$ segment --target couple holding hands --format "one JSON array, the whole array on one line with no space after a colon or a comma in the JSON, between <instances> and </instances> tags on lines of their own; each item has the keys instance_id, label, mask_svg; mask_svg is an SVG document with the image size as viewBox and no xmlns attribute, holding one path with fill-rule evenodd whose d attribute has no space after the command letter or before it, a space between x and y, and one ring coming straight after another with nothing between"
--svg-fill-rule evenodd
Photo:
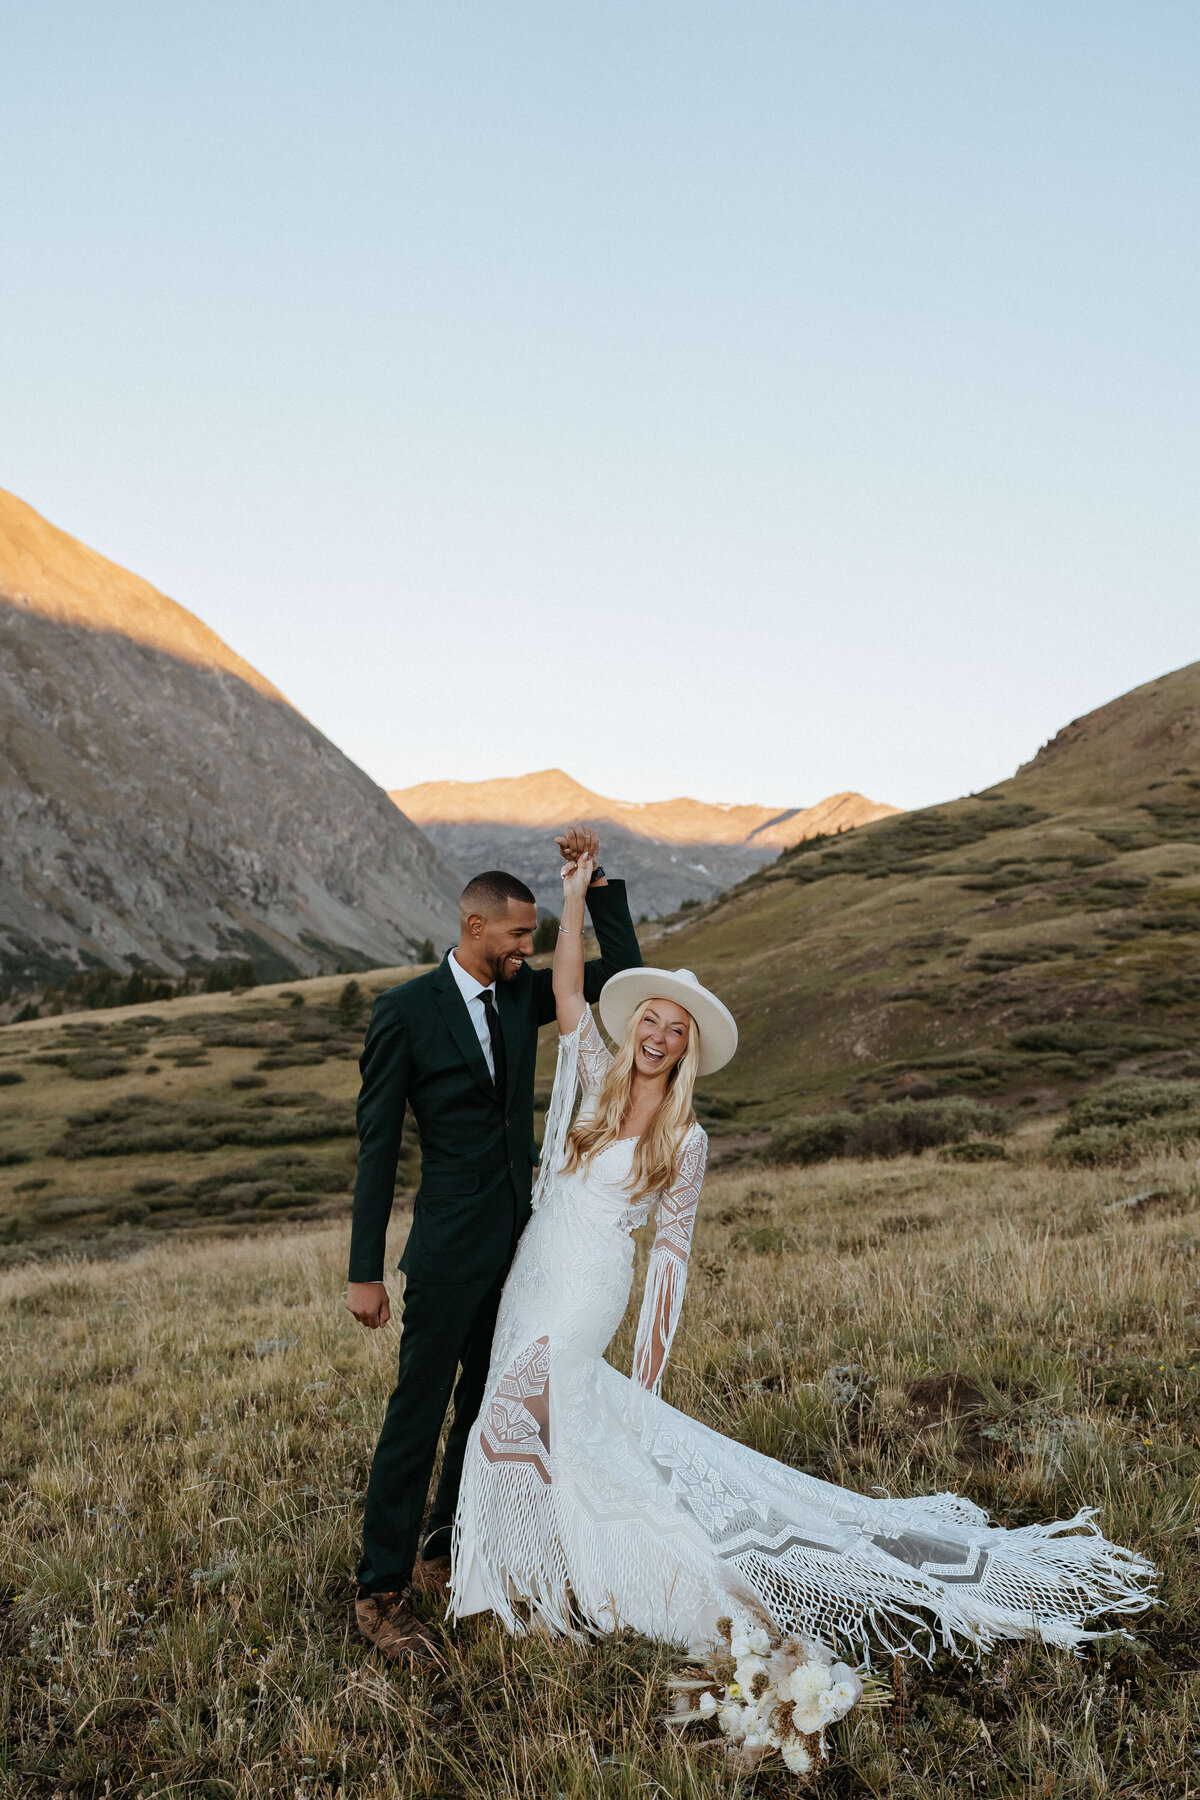
<instances>
[{"instance_id":1,"label":"couple holding hands","mask_svg":"<svg viewBox=\"0 0 1200 1800\"><path fill-rule=\"evenodd\" d=\"M437 1655L437 1632L412 1611L412 1593L446 1594L451 1620L489 1609L510 1632L600 1633L627 1627L701 1651L732 1611L780 1631L866 1648L872 1632L891 1642L923 1629L950 1646L1032 1635L1074 1645L1100 1612L1145 1606L1149 1565L1103 1539L1089 1512L1063 1523L1004 1530L962 1496L867 1497L808 1476L707 1428L669 1405L658 1394L681 1308L708 1144L692 1108L695 1080L726 1065L738 1046L732 1013L687 970L643 968L622 882L605 876L594 831L575 826L557 840L563 857L563 910L552 970L529 968L538 909L530 889L500 870L477 875L461 894L459 941L438 967L377 999L365 1041L347 1307L368 1328L389 1322L383 1256L406 1106L421 1135L422 1175L401 1268L406 1276L399 1368L368 1481L356 1613L361 1634L392 1660ZM631 1297L635 1231L653 1216L655 1229L629 1377L603 1359ZM558 1061L539 1160L532 1131L538 1028L558 1020ZM429 1519L425 1504L450 1399L454 1410ZM585 914L590 915L601 955L584 963Z\"/></svg>"}]
</instances>

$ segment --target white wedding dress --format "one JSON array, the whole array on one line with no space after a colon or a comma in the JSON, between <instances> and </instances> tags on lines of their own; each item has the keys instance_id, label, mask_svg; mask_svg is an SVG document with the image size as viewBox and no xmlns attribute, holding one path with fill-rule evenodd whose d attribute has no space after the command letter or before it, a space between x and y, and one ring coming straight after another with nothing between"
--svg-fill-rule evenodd
<instances>
[{"instance_id":1,"label":"white wedding dress","mask_svg":"<svg viewBox=\"0 0 1200 1800\"><path fill-rule=\"evenodd\" d=\"M677 1184L657 1200L657 1226L629 1380L603 1359L628 1303L634 1262L630 1232L647 1220L654 1202L629 1203L633 1139L611 1144L582 1172L563 1174L564 1144L577 1089L591 1107L612 1060L587 1009L576 1031L562 1040L531 1221L522 1236L499 1307L486 1397L467 1449L454 1533L450 1611L457 1619L490 1608L513 1633L541 1624L562 1632L631 1628L699 1650L714 1636L717 1618L736 1608L767 1616L780 1629L869 1649L869 1635L891 1648L930 1649L936 1641L984 1647L998 1638L1036 1634L1053 1644L1077 1644L1099 1614L1148 1606L1153 1569L1142 1557L1106 1542L1087 1511L1064 1523L1003 1530L967 1499L948 1493L909 1499L868 1498L795 1471L699 1424L658 1398L659 1383L683 1299L689 1249L707 1152L706 1134L694 1123L684 1143Z\"/></svg>"}]
</instances>

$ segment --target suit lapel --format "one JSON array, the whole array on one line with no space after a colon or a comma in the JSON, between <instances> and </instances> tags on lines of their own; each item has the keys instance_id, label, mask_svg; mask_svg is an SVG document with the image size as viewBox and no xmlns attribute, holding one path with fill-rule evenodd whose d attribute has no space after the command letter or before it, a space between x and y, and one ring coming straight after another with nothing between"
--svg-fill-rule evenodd
<instances>
[{"instance_id":1,"label":"suit lapel","mask_svg":"<svg viewBox=\"0 0 1200 1800\"><path fill-rule=\"evenodd\" d=\"M522 1009L513 990L528 978L528 971L523 971L515 983L497 983L497 1004L505 1050L506 1078L505 1111L509 1110L519 1074L522 1045L521 1016Z\"/></svg>"},{"instance_id":2,"label":"suit lapel","mask_svg":"<svg viewBox=\"0 0 1200 1800\"><path fill-rule=\"evenodd\" d=\"M439 1008L453 1039L473 1077L490 1096L494 1097L496 1090L465 1002L449 968L447 958L435 975L434 988Z\"/></svg>"}]
</instances>

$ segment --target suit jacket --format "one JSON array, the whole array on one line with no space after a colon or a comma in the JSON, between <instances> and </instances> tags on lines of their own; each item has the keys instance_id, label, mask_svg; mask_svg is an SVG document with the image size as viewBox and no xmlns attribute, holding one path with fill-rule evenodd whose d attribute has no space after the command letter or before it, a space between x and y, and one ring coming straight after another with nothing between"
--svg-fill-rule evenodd
<instances>
[{"instance_id":1,"label":"suit jacket","mask_svg":"<svg viewBox=\"0 0 1200 1800\"><path fill-rule=\"evenodd\" d=\"M422 1149L422 1171L410 1234L400 1267L409 1275L443 1284L501 1277L529 1218L534 1164L533 1101L538 1029L556 1016L551 971L525 968L512 981L496 983L497 1007L505 1046L506 1092L498 1095L465 1003L445 959L438 969L381 994L374 1005L360 1062L362 1081L357 1109L359 1152L354 1199L349 1273L350 1281L381 1280L406 1101L416 1117ZM642 963L622 881L612 881L587 895L601 956L585 965L585 995L593 1003L610 975Z\"/></svg>"}]
</instances>

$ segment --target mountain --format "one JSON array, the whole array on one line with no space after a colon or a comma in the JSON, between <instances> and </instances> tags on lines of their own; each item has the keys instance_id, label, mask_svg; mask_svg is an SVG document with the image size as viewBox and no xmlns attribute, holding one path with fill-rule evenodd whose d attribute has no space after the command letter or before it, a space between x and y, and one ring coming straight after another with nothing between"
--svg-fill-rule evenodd
<instances>
[{"instance_id":1,"label":"mountain","mask_svg":"<svg viewBox=\"0 0 1200 1800\"><path fill-rule=\"evenodd\" d=\"M294 709L282 694L187 610L53 526L19 499L0 490L0 986L60 979L82 967L152 967L177 974L186 963L250 956L263 976L406 960L427 935L443 942L454 930L458 876L373 782Z\"/></svg>"},{"instance_id":2,"label":"mountain","mask_svg":"<svg viewBox=\"0 0 1200 1800\"><path fill-rule=\"evenodd\" d=\"M501 865L530 883L542 906L557 912L561 906L554 833L569 822L588 822L603 833L602 856L629 881L634 910L654 915L672 912L688 899L705 901L772 860L780 850L818 833L848 829L898 810L852 793L840 793L806 809L707 803L686 798L650 803L623 802L598 795L556 768L520 777L476 782L432 782L391 792L391 798L457 866L471 870Z\"/></svg>"},{"instance_id":3,"label":"mountain","mask_svg":"<svg viewBox=\"0 0 1200 1800\"><path fill-rule=\"evenodd\" d=\"M691 967L731 1005L743 1030L738 1058L715 1083L744 1125L837 1102L946 1091L1007 1094L1037 1117L1077 1090L1072 1085L1110 1071L1200 1075L1200 662L1135 689L1061 729L1015 776L980 794L873 823L831 841L801 843L681 924L667 926L643 944L647 962Z\"/></svg>"}]
</instances>

